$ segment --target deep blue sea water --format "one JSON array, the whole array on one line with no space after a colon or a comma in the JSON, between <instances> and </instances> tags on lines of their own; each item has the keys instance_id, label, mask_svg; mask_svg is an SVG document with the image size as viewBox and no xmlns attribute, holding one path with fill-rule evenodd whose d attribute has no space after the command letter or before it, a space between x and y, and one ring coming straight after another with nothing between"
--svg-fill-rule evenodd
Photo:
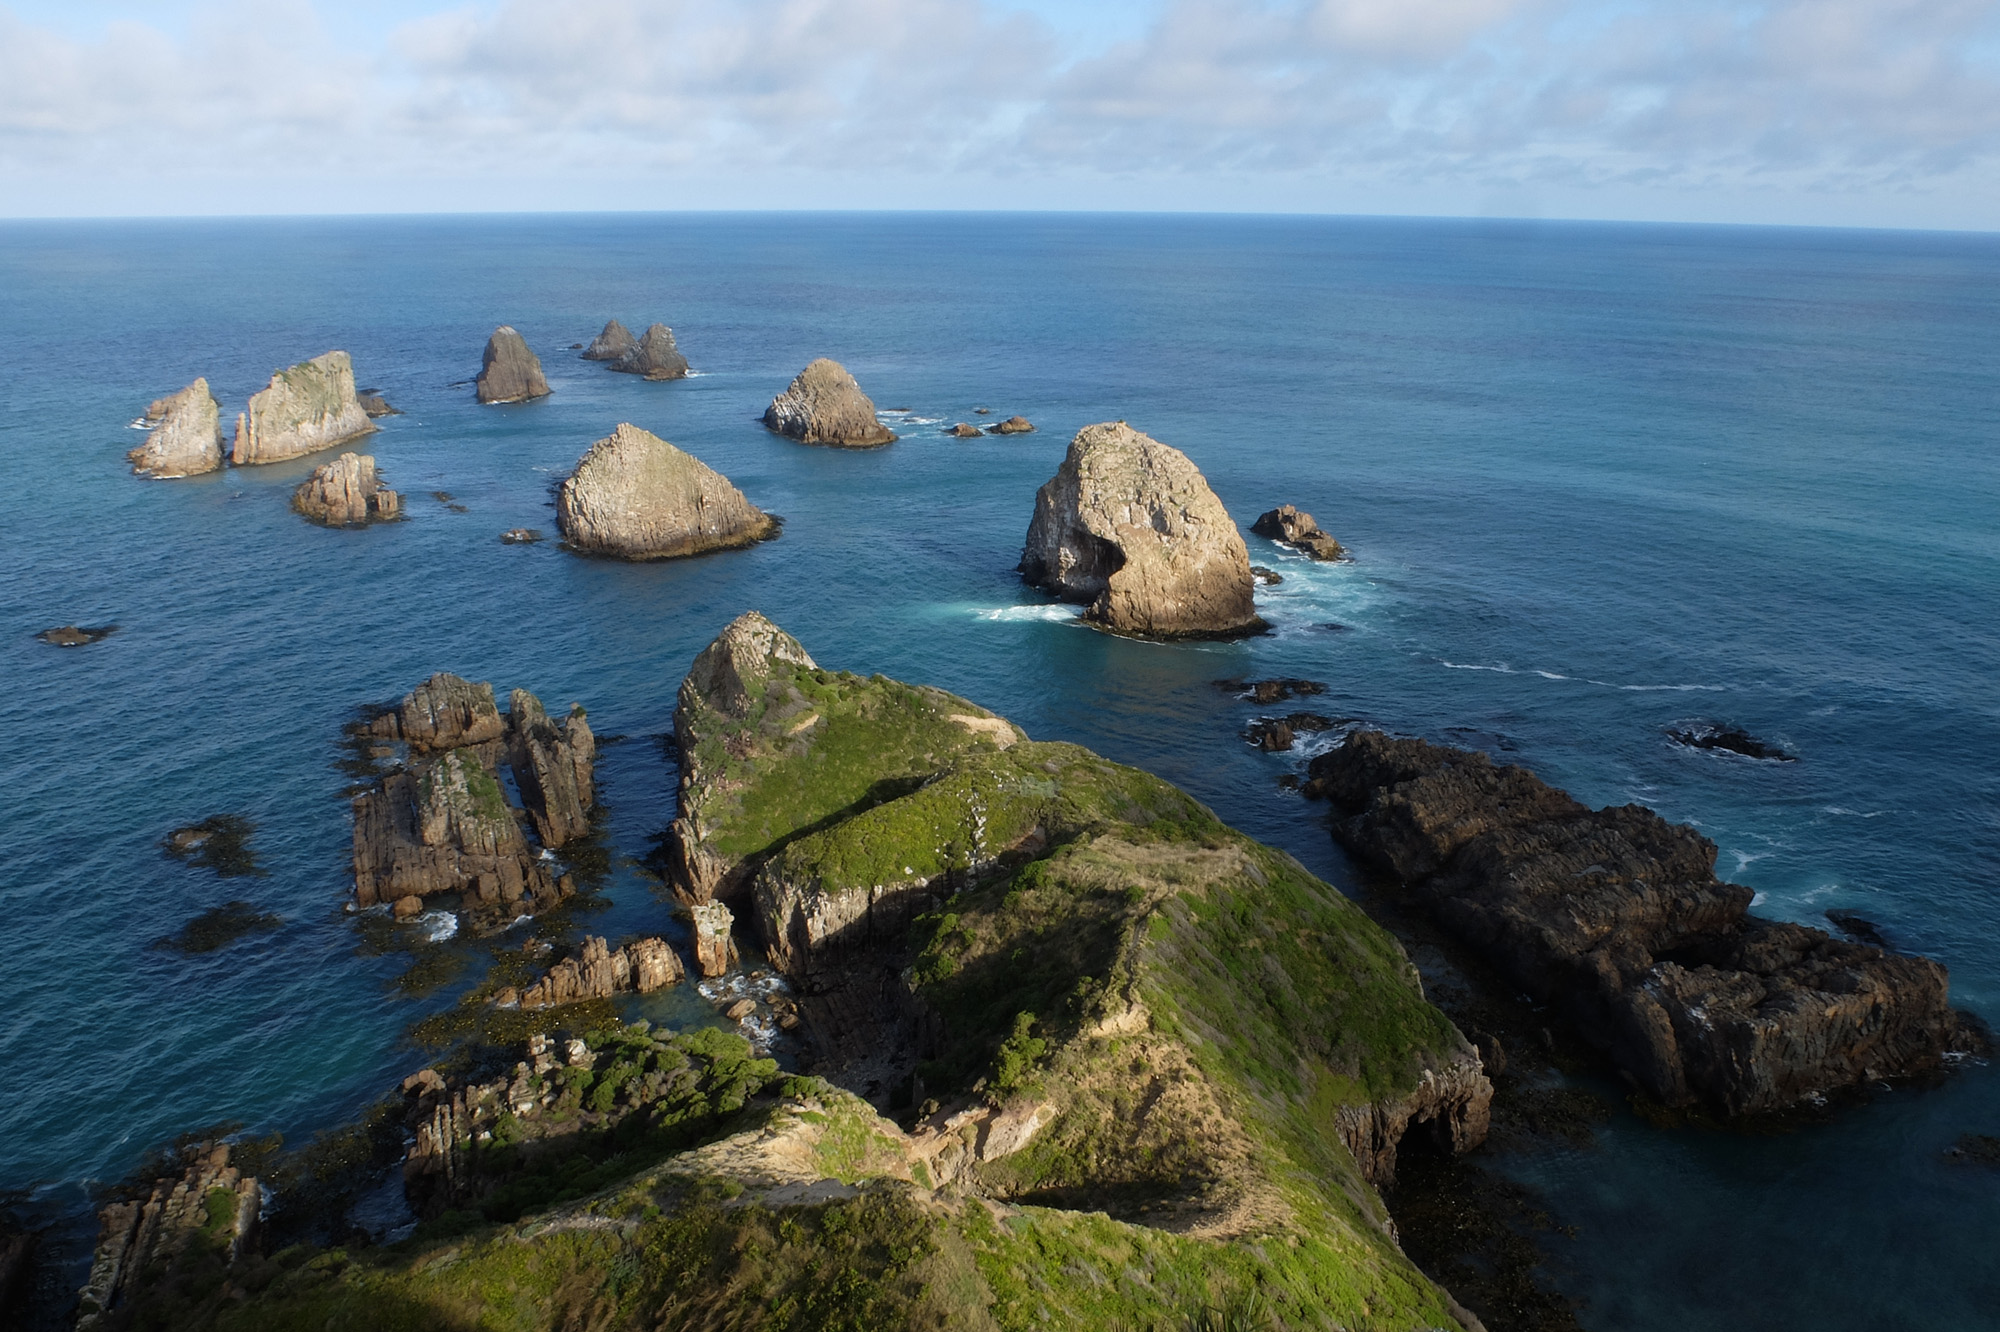
<instances>
[{"instance_id":1,"label":"deep blue sea water","mask_svg":"<svg viewBox=\"0 0 2000 1332\"><path fill-rule=\"evenodd\" d=\"M13 946L0 981L0 1182L59 1212L172 1133L231 1117L299 1139L350 1114L425 1060L400 1033L430 1007L390 984L408 958L369 954L342 908L351 886L337 731L351 711L443 669L587 706L608 747L599 777L618 851L635 858L671 816L673 770L657 744L689 659L737 612L763 609L828 665L941 684L1055 737L1155 770L1342 884L1354 881L1311 808L1275 785L1297 758L1251 752L1213 678L1287 673L1329 681L1328 710L1505 753L1596 804L1637 800L1702 827L1766 914L1812 923L1845 906L1950 966L1958 1003L2000 1020L2000 244L1983 236L1537 223L1265 218L702 215L0 224L0 668L7 730L0 771L13 826L0 895ZM1579 1233L1558 1249L1560 1276L1597 1330L2000 1328L2000 1176L1944 1157L1961 1132L2000 1133L2000 1076L1975 1065L1938 1090L1884 1090L1819 1127L1761 1138L1613 1120L1593 1146L1508 1161ZM1099 636L1043 605L1013 575L1031 505L1078 426L1122 417L1193 456L1239 521L1294 501L1350 546L1354 563L1314 567L1252 536L1253 557L1287 576L1261 599L1275 634L1237 645L1157 646ZM206 374L230 417L275 368L337 346L402 409L367 446L409 504L409 522L365 531L321 531L287 511L289 491L320 458L169 483L132 479L122 461L145 403ZM553 527L549 482L623 419L680 443L788 521L775 544L691 561L625 566L496 540L507 527ZM874 453L815 451L767 435L755 417L810 357L844 360L905 437ZM608 319L671 323L700 377L648 385L567 353ZM253 817L267 877L221 881L160 854L165 830L224 810ZM540 351L555 394L522 407L476 407L469 389L485 336L506 321ZM285 917L283 929L192 960L148 946L200 910L237 896ZM1788 766L1675 749L1661 730L1690 717L1731 722L1797 749ZM621 863L593 931L675 928L639 870ZM1035 420L1037 435L960 443L938 432L981 406ZM101 645L58 651L30 635L64 622L123 626Z\"/></svg>"}]
</instances>

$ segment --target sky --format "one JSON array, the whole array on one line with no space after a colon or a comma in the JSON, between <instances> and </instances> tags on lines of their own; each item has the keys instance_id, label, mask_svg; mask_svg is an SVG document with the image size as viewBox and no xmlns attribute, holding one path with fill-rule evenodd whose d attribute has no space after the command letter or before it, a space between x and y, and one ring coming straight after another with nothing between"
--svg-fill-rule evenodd
<instances>
[{"instance_id":1,"label":"sky","mask_svg":"<svg viewBox=\"0 0 2000 1332\"><path fill-rule=\"evenodd\" d=\"M2000 0L687 0L342 0L0 0L0 217L673 209L1078 209L1405 214L2000 229Z\"/></svg>"}]
</instances>

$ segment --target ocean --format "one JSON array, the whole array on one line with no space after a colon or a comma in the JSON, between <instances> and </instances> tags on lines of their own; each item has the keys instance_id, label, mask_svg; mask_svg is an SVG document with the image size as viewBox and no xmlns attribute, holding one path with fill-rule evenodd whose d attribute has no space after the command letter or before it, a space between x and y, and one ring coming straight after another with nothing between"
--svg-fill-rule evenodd
<instances>
[{"instance_id":1,"label":"ocean","mask_svg":"<svg viewBox=\"0 0 2000 1332\"><path fill-rule=\"evenodd\" d=\"M1949 967L1957 1004L2000 1020L2000 241L1980 235L1401 219L885 213L0 223L0 534L0 664L8 727L0 781L18 818L0 893L16 949L0 983L0 1183L73 1261L88 1254L88 1193L174 1134L228 1119L299 1142L347 1119L427 1061L405 1032L475 978L412 996L407 952L379 949L353 919L342 723L441 669L585 706L600 737L610 859L591 933L677 931L644 858L672 816L671 707L691 657L740 611L762 609L828 666L937 684L1011 717L1036 738L1071 740L1163 775L1343 887L1358 882L1312 806L1278 786L1308 755L1255 752L1217 678L1289 675L1327 682L1318 710L1501 754L1594 804L1638 801L1701 828L1765 915L1814 924L1845 908ZM1771 1135L1653 1126L1621 1108L1591 1142L1496 1160L1576 1232L1548 1237L1550 1272L1593 1330L2000 1328L2000 1175L1946 1154L1962 1133L2000 1134L2000 1078L1976 1061L1936 1087L1881 1087L1822 1122ZM1294 502L1347 545L1353 562L1318 566L1251 535L1252 560L1285 576L1259 597L1271 634L1235 644L1142 644L1089 631L1014 574L1034 497L1079 426L1119 417L1189 454L1245 530L1263 509ZM205 374L230 418L275 369L337 346L402 411L364 445L406 500L408 521L355 532L313 528L288 510L290 490L325 456L171 482L134 479L123 461L146 403ZM641 566L497 540L510 527L554 528L550 484L621 420L690 450L786 521L781 539L750 550ZM764 432L761 409L815 355L845 362L903 438L873 453L810 449ZM660 385L613 373L570 352L610 319L671 325L698 376ZM478 407L470 387L487 334L507 322L541 354L554 394L524 406ZM250 818L262 875L224 879L161 853L167 830L221 812ZM153 946L201 911L237 898L283 918L279 928L194 957ZM1785 765L1676 747L1664 730L1689 720L1736 724L1799 755ZM101 644L60 650L31 635L62 623L120 626ZM1037 433L960 442L942 429L1020 413ZM711 1020L686 991L647 1010L661 1022Z\"/></svg>"}]
</instances>

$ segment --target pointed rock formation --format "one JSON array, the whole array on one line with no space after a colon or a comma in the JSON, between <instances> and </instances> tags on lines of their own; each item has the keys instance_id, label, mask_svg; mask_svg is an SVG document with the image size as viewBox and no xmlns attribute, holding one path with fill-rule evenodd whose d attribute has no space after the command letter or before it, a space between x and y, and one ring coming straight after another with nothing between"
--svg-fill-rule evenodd
<instances>
[{"instance_id":1,"label":"pointed rock formation","mask_svg":"<svg viewBox=\"0 0 2000 1332\"><path fill-rule=\"evenodd\" d=\"M135 473L164 478L190 476L219 470L223 460L219 405L210 392L206 378L199 378L183 390L149 404L145 418L152 428L143 444L127 453Z\"/></svg>"},{"instance_id":2,"label":"pointed rock formation","mask_svg":"<svg viewBox=\"0 0 2000 1332\"><path fill-rule=\"evenodd\" d=\"M637 343L630 331L616 319L612 319L581 354L582 359L602 361L615 361L635 347Z\"/></svg>"},{"instance_id":3,"label":"pointed rock formation","mask_svg":"<svg viewBox=\"0 0 2000 1332\"><path fill-rule=\"evenodd\" d=\"M551 392L538 359L520 334L510 326L500 326L490 338L483 353L482 368L476 380L476 399L483 404L515 403L545 396Z\"/></svg>"},{"instance_id":4,"label":"pointed rock formation","mask_svg":"<svg viewBox=\"0 0 2000 1332\"><path fill-rule=\"evenodd\" d=\"M1086 603L1085 620L1115 632L1150 638L1239 637L1265 629L1254 608L1253 581L1245 544L1228 513L1193 463L1182 453L1120 422L1087 426L1076 435L1058 472L1038 493L1020 569L1026 580L1071 601Z\"/></svg>"},{"instance_id":5,"label":"pointed rock formation","mask_svg":"<svg viewBox=\"0 0 2000 1332\"><path fill-rule=\"evenodd\" d=\"M112 1317L126 1298L148 1287L173 1267L195 1245L214 1245L223 1263L233 1267L255 1240L262 1204L259 1181L231 1165L229 1144L203 1142L173 1153L170 1172L152 1183L148 1194L108 1204L100 1213L100 1233L89 1275L80 1294L75 1329L126 1325Z\"/></svg>"},{"instance_id":6,"label":"pointed rock formation","mask_svg":"<svg viewBox=\"0 0 2000 1332\"><path fill-rule=\"evenodd\" d=\"M813 360L771 404L762 420L773 431L808 444L853 448L875 447L892 442L898 437L878 421L873 404L844 367L826 357Z\"/></svg>"},{"instance_id":7,"label":"pointed rock formation","mask_svg":"<svg viewBox=\"0 0 2000 1332\"><path fill-rule=\"evenodd\" d=\"M733 915L721 902L710 901L696 905L691 909L694 925L694 938L697 967L705 978L722 976L737 959L738 953L732 937Z\"/></svg>"},{"instance_id":8,"label":"pointed rock formation","mask_svg":"<svg viewBox=\"0 0 2000 1332\"><path fill-rule=\"evenodd\" d=\"M576 706L560 724L550 720L535 695L520 688L511 693L508 744L509 763L524 805L544 846L554 848L589 831L588 813L593 803L594 739L582 707Z\"/></svg>"},{"instance_id":9,"label":"pointed rock formation","mask_svg":"<svg viewBox=\"0 0 2000 1332\"><path fill-rule=\"evenodd\" d=\"M603 937L587 937L578 956L562 961L520 994L520 1008L530 1010L595 999L605 999L621 993L650 993L682 981L685 973L679 959L665 941L658 938L639 939L614 952Z\"/></svg>"},{"instance_id":10,"label":"pointed rock formation","mask_svg":"<svg viewBox=\"0 0 2000 1332\"><path fill-rule=\"evenodd\" d=\"M230 460L237 466L277 462L329 448L376 430L357 398L351 362L346 351L332 351L275 373L268 387L250 397L246 412L239 414Z\"/></svg>"},{"instance_id":11,"label":"pointed rock formation","mask_svg":"<svg viewBox=\"0 0 2000 1332\"><path fill-rule=\"evenodd\" d=\"M1311 514L1302 512L1291 505L1283 505L1260 516L1252 526L1254 533L1291 546L1319 561L1333 561L1342 559L1344 552L1339 542L1319 528Z\"/></svg>"},{"instance_id":12,"label":"pointed rock formation","mask_svg":"<svg viewBox=\"0 0 2000 1332\"><path fill-rule=\"evenodd\" d=\"M310 520L328 526L346 526L393 520L400 517L400 496L380 482L373 456L346 453L319 468L295 490L292 508Z\"/></svg>"},{"instance_id":13,"label":"pointed rock formation","mask_svg":"<svg viewBox=\"0 0 2000 1332\"><path fill-rule=\"evenodd\" d=\"M689 372L688 362L678 349L671 328L656 322L650 326L638 342L630 346L613 361L609 368L616 372L636 374L653 381L671 380L686 377Z\"/></svg>"},{"instance_id":14,"label":"pointed rock formation","mask_svg":"<svg viewBox=\"0 0 2000 1332\"><path fill-rule=\"evenodd\" d=\"M723 476L670 443L630 424L620 424L613 434L593 444L561 487L557 499L558 525L571 548L582 553L630 559L670 558L750 545L777 535L778 522L755 507Z\"/></svg>"}]
</instances>

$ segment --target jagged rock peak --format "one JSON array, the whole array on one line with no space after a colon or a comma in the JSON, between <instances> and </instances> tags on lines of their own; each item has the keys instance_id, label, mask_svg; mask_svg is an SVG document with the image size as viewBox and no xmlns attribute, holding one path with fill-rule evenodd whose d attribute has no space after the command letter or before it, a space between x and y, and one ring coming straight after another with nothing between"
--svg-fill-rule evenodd
<instances>
[{"instance_id":1,"label":"jagged rock peak","mask_svg":"<svg viewBox=\"0 0 2000 1332\"><path fill-rule=\"evenodd\" d=\"M671 558L746 546L777 535L778 522L752 505L728 479L670 443L627 422L593 445L558 491L557 521L571 548L583 553L634 559Z\"/></svg>"},{"instance_id":2,"label":"jagged rock peak","mask_svg":"<svg viewBox=\"0 0 2000 1332\"><path fill-rule=\"evenodd\" d=\"M840 364L825 357L813 360L772 403L762 417L768 429L809 444L854 448L876 447L893 441L898 437L878 421L872 401L863 393L851 374Z\"/></svg>"},{"instance_id":3,"label":"jagged rock peak","mask_svg":"<svg viewBox=\"0 0 2000 1332\"><path fill-rule=\"evenodd\" d=\"M615 361L638 344L628 329L618 320L611 318L597 336L581 354L582 359L602 361Z\"/></svg>"},{"instance_id":4,"label":"jagged rock peak","mask_svg":"<svg viewBox=\"0 0 2000 1332\"><path fill-rule=\"evenodd\" d=\"M211 393L206 378L199 378L178 392L151 403L145 418L152 428L143 444L127 453L135 473L164 478L189 476L214 471L223 466L222 437L218 404Z\"/></svg>"},{"instance_id":5,"label":"jagged rock peak","mask_svg":"<svg viewBox=\"0 0 2000 1332\"><path fill-rule=\"evenodd\" d=\"M694 939L697 968L705 978L724 975L739 956L733 937L733 915L723 903L712 900L694 905L691 910L694 927Z\"/></svg>"},{"instance_id":6,"label":"jagged rock peak","mask_svg":"<svg viewBox=\"0 0 2000 1332\"><path fill-rule=\"evenodd\" d=\"M536 695L517 687L510 695L508 759L523 803L544 846L554 848L589 832L589 812L593 803L594 738L582 707L574 707L560 723L550 720Z\"/></svg>"},{"instance_id":7,"label":"jagged rock peak","mask_svg":"<svg viewBox=\"0 0 2000 1332\"><path fill-rule=\"evenodd\" d=\"M682 981L685 973L679 958L662 938L642 938L614 951L603 937L586 937L577 956L561 961L519 995L521 1009L530 1010L595 999L607 999L619 993L650 993Z\"/></svg>"},{"instance_id":8,"label":"jagged rock peak","mask_svg":"<svg viewBox=\"0 0 2000 1332\"><path fill-rule=\"evenodd\" d=\"M662 323L653 323L646 331L642 338L630 346L612 362L610 369L623 373L638 374L649 380L657 381L684 378L689 372L688 362L677 347L672 330Z\"/></svg>"},{"instance_id":9,"label":"jagged rock peak","mask_svg":"<svg viewBox=\"0 0 2000 1332\"><path fill-rule=\"evenodd\" d=\"M292 502L295 511L315 522L330 526L346 526L393 520L400 516L400 496L382 484L373 457L349 452L315 470L295 491Z\"/></svg>"},{"instance_id":10,"label":"jagged rock peak","mask_svg":"<svg viewBox=\"0 0 2000 1332\"><path fill-rule=\"evenodd\" d=\"M438 672L404 696L398 706L374 720L370 732L381 738L406 741L417 754L500 740L507 727L499 712L490 683L474 683L449 672Z\"/></svg>"},{"instance_id":11,"label":"jagged rock peak","mask_svg":"<svg viewBox=\"0 0 2000 1332\"><path fill-rule=\"evenodd\" d=\"M1262 514L1251 527L1254 533L1292 546L1316 560L1325 561L1339 560L1344 553L1341 543L1318 527L1312 516L1288 504Z\"/></svg>"},{"instance_id":12,"label":"jagged rock peak","mask_svg":"<svg viewBox=\"0 0 2000 1332\"><path fill-rule=\"evenodd\" d=\"M274 373L269 386L250 397L246 412L239 414L230 460L236 465L264 464L289 459L344 443L376 430L357 397L352 366L348 353L336 350Z\"/></svg>"},{"instance_id":13,"label":"jagged rock peak","mask_svg":"<svg viewBox=\"0 0 2000 1332\"><path fill-rule=\"evenodd\" d=\"M546 396L551 392L537 356L513 327L503 325L495 330L485 347L481 370L476 381L477 400L483 404L513 403Z\"/></svg>"},{"instance_id":14,"label":"jagged rock peak","mask_svg":"<svg viewBox=\"0 0 2000 1332\"><path fill-rule=\"evenodd\" d=\"M756 687L769 675L772 662L787 662L813 671L819 668L800 643L754 609L738 616L697 656L681 686L677 708L677 729L690 711L709 710L730 717L743 717Z\"/></svg>"},{"instance_id":15,"label":"jagged rock peak","mask_svg":"<svg viewBox=\"0 0 2000 1332\"><path fill-rule=\"evenodd\" d=\"M1077 433L1056 475L1039 490L1020 568L1026 580L1069 600L1087 604L1084 619L1113 631L1143 637L1237 637L1263 630L1264 622L1256 615L1247 549L1230 516L1193 462L1180 452L1118 421L1088 426Z\"/></svg>"}]
</instances>

